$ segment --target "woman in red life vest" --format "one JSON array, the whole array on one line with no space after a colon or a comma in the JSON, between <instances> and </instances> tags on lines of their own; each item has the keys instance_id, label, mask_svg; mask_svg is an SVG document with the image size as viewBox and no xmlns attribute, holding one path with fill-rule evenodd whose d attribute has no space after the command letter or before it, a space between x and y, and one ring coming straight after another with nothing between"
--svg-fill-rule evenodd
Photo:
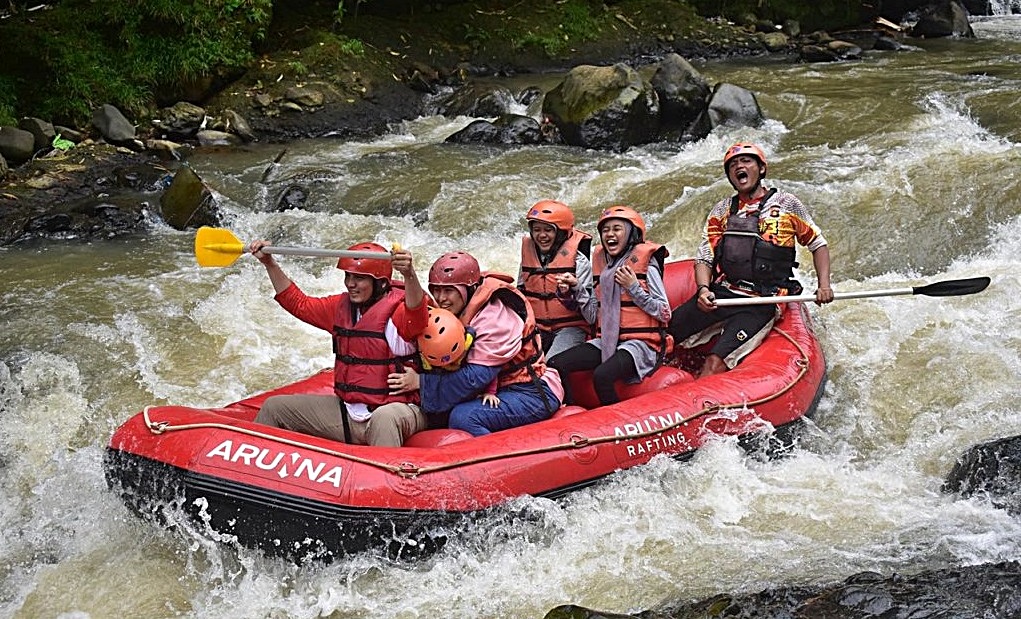
<instances>
[{"instance_id":1,"label":"woman in red life vest","mask_svg":"<svg viewBox=\"0 0 1021 619\"><path fill-rule=\"evenodd\" d=\"M482 273L476 259L465 251L444 253L432 266L429 273L429 289L436 306L449 311L474 331L474 341L461 365L453 371L439 370L418 373L412 370L391 376L391 387L396 391L419 389L423 410L438 416L449 412L449 427L464 430L476 436L547 419L560 407L563 393L559 375L546 366L530 304L513 284L513 278L507 275ZM420 300L425 296L417 277L407 275L405 279L407 294L406 312L413 315L397 321L401 335L407 339L417 338L423 331L428 309ZM494 378L497 382L497 402L481 398Z\"/></svg>"},{"instance_id":2,"label":"woman in red life vest","mask_svg":"<svg viewBox=\"0 0 1021 619\"><path fill-rule=\"evenodd\" d=\"M392 319L395 310L404 305L404 291L393 288L391 260L364 258L340 258L337 268L344 270L347 292L323 297L309 297L286 275L272 255L260 250L270 244L263 239L250 243L249 250L265 267L276 293L275 300L286 310L297 318L332 334L335 357L334 376L334 396L281 395L268 398L258 412L255 422L349 443L390 446L400 446L410 435L427 428L427 421L418 404L418 393L391 394L387 376L417 362L417 352L414 346L400 336ZM359 243L349 249L387 252L384 248L374 243Z\"/></svg>"},{"instance_id":3,"label":"woman in red life vest","mask_svg":"<svg viewBox=\"0 0 1021 619\"><path fill-rule=\"evenodd\" d=\"M599 336L551 358L550 365L566 377L569 373L593 369L593 384L601 404L606 405L620 401L614 384L617 379L636 384L654 370L672 347L672 342L665 330L671 314L663 281L663 263L669 252L664 246L646 241L644 220L634 209L624 206L614 206L603 211L597 226L601 244L594 250L592 260L596 293L592 296L578 295L583 301L582 312L596 321ZM577 279L567 274L560 285L561 295L576 294Z\"/></svg>"},{"instance_id":4,"label":"woman in red life vest","mask_svg":"<svg viewBox=\"0 0 1021 619\"><path fill-rule=\"evenodd\" d=\"M723 330L701 368L700 376L721 373L736 366L741 359L757 347L768 333L780 310L780 305L753 305L716 307L715 299L800 294L802 287L794 277L796 243L811 251L818 282L815 303L824 304L834 300L830 284L830 256L826 240L799 199L789 192L764 187L762 182L767 172L766 157L760 146L737 142L727 150L723 159L724 172L737 193L715 204L708 215L695 262L696 294L675 309L669 329L678 345L693 348Z\"/></svg>"},{"instance_id":5,"label":"woman in red life vest","mask_svg":"<svg viewBox=\"0 0 1021 619\"><path fill-rule=\"evenodd\" d=\"M557 294L558 285L565 274L573 275L578 282L575 288L581 294L592 294L592 267L589 259L591 235L574 228L575 218L570 208L562 202L551 200L542 200L531 207L526 215L529 235L522 238L521 264L518 276L518 287L532 305L544 352L551 357L589 339L593 333L591 323L582 315L576 294L561 296Z\"/></svg>"}]
</instances>

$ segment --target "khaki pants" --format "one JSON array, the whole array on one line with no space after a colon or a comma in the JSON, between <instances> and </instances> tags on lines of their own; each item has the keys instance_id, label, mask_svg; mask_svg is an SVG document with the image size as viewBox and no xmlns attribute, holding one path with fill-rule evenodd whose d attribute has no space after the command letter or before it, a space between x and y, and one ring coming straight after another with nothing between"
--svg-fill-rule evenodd
<instances>
[{"instance_id":1,"label":"khaki pants","mask_svg":"<svg viewBox=\"0 0 1021 619\"><path fill-rule=\"evenodd\" d=\"M256 423L285 429L344 442L344 432L340 399L334 396L294 395L280 395L267 398L255 418ZM401 446L406 439L416 432L426 429L428 425L426 417L417 405L405 403L391 403L376 408L367 422L350 421L351 443L356 444L382 446Z\"/></svg>"}]
</instances>

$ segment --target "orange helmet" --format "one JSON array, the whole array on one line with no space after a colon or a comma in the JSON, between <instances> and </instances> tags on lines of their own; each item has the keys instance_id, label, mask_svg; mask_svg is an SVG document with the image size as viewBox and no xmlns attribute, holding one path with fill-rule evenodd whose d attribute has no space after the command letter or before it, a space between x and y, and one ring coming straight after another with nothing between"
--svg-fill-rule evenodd
<instances>
[{"instance_id":1,"label":"orange helmet","mask_svg":"<svg viewBox=\"0 0 1021 619\"><path fill-rule=\"evenodd\" d=\"M727 172L727 165L731 159L740 155L749 155L755 157L760 162L763 167L767 167L767 160L765 154L761 148L755 144L738 142L729 147L725 153L723 160L724 171Z\"/></svg>"},{"instance_id":2,"label":"orange helmet","mask_svg":"<svg viewBox=\"0 0 1021 619\"><path fill-rule=\"evenodd\" d=\"M597 223L597 230L601 230L604 222L610 219L621 219L631 222L641 234L639 241L644 240L646 229L645 222L639 213L631 207L623 206L613 206L603 210Z\"/></svg>"},{"instance_id":3,"label":"orange helmet","mask_svg":"<svg viewBox=\"0 0 1021 619\"><path fill-rule=\"evenodd\" d=\"M537 221L552 225L561 231L568 232L573 228L575 221L573 213L567 205L561 202L553 200L542 200L533 205L529 210L526 216L526 221Z\"/></svg>"},{"instance_id":4,"label":"orange helmet","mask_svg":"<svg viewBox=\"0 0 1021 619\"><path fill-rule=\"evenodd\" d=\"M444 254L434 262L429 272L428 284L432 286L454 286L458 285L471 286L478 284L481 279L481 269L476 259L468 253L461 251L452 251Z\"/></svg>"},{"instance_id":5,"label":"orange helmet","mask_svg":"<svg viewBox=\"0 0 1021 619\"><path fill-rule=\"evenodd\" d=\"M462 322L450 311L441 308L429 306L428 311L428 321L424 331L417 338L418 349L423 359L430 367L444 367L457 363L467 350L466 329Z\"/></svg>"}]
</instances>

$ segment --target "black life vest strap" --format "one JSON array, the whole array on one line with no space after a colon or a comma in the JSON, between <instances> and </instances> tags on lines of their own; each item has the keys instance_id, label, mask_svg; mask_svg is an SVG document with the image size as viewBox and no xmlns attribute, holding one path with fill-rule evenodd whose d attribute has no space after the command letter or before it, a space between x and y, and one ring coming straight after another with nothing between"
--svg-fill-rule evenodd
<instances>
[{"instance_id":1,"label":"black life vest strap","mask_svg":"<svg viewBox=\"0 0 1021 619\"><path fill-rule=\"evenodd\" d=\"M651 333L659 336L660 344L657 356L656 366L658 367L662 363L666 356L670 336L665 327L637 327L633 328L621 328L619 334L632 334Z\"/></svg>"},{"instance_id":2,"label":"black life vest strap","mask_svg":"<svg viewBox=\"0 0 1021 619\"><path fill-rule=\"evenodd\" d=\"M644 281L648 279L647 273L635 273L636 277L639 281ZM599 279L597 276L593 281L593 290L598 290L599 286ZM628 303L630 302L622 302L621 304ZM662 262L660 265L662 271Z\"/></svg>"},{"instance_id":3,"label":"black life vest strap","mask_svg":"<svg viewBox=\"0 0 1021 619\"><path fill-rule=\"evenodd\" d=\"M713 257L713 262L711 270L714 275L713 281L720 281L724 275L719 265L722 247L718 244ZM731 203L729 211L729 216L733 216L738 212L740 205L740 199L737 193L731 199ZM770 188L765 195L759 202L760 206L760 211L766 204L771 197L777 192L777 188Z\"/></svg>"},{"instance_id":4,"label":"black life vest strap","mask_svg":"<svg viewBox=\"0 0 1021 619\"><path fill-rule=\"evenodd\" d=\"M730 215L733 216L738 212L740 205L740 197L736 194L731 198ZM777 188L770 188L767 192L759 201L760 209L764 207L770 198L777 192Z\"/></svg>"},{"instance_id":5,"label":"black life vest strap","mask_svg":"<svg viewBox=\"0 0 1021 619\"><path fill-rule=\"evenodd\" d=\"M344 442L348 444L352 444L350 425L349 414L346 404L343 400L339 400L340 405L342 422L344 435Z\"/></svg>"},{"instance_id":6,"label":"black life vest strap","mask_svg":"<svg viewBox=\"0 0 1021 619\"><path fill-rule=\"evenodd\" d=\"M622 327L618 330L620 334L631 334L650 333L659 334L665 330L661 327Z\"/></svg>"},{"instance_id":7,"label":"black life vest strap","mask_svg":"<svg viewBox=\"0 0 1021 619\"><path fill-rule=\"evenodd\" d=\"M533 298L543 300L551 300L557 297L555 292L544 293L546 292L533 292L526 289L522 289L521 291L523 295L529 298Z\"/></svg>"},{"instance_id":8,"label":"black life vest strap","mask_svg":"<svg viewBox=\"0 0 1021 619\"><path fill-rule=\"evenodd\" d=\"M531 383L538 393L543 402L544 409L548 414L552 415L555 411L552 406L552 404L547 396L546 392L543 388L543 384L541 378L532 366L529 366L528 372L532 379Z\"/></svg>"},{"instance_id":9,"label":"black life vest strap","mask_svg":"<svg viewBox=\"0 0 1021 619\"><path fill-rule=\"evenodd\" d=\"M531 275L551 273L572 273L576 270L574 266L556 267L532 267L522 266L521 268L526 274Z\"/></svg>"},{"instance_id":10,"label":"black life vest strap","mask_svg":"<svg viewBox=\"0 0 1021 619\"><path fill-rule=\"evenodd\" d=\"M527 342L532 342L535 353L524 359L515 363L508 364L501 369L498 375L503 376L514 372L522 368L527 367L531 368L542 356L542 348L538 330L536 328L528 337L522 340L522 347Z\"/></svg>"},{"instance_id":11,"label":"black life vest strap","mask_svg":"<svg viewBox=\"0 0 1021 619\"><path fill-rule=\"evenodd\" d=\"M573 321L577 320L577 317L567 316L568 317L554 318L537 318L536 321L538 325L545 327L554 327L561 323Z\"/></svg>"},{"instance_id":12,"label":"black life vest strap","mask_svg":"<svg viewBox=\"0 0 1021 619\"><path fill-rule=\"evenodd\" d=\"M368 365L372 366L389 365L392 363L392 359L372 359L362 358L344 354L345 355L336 355L336 360L346 364L353 365Z\"/></svg>"},{"instance_id":13,"label":"black life vest strap","mask_svg":"<svg viewBox=\"0 0 1021 619\"><path fill-rule=\"evenodd\" d=\"M391 391L387 388L369 388L355 384L339 382L335 382L334 385L335 389L341 390L347 392L356 392L374 395L388 395Z\"/></svg>"},{"instance_id":14,"label":"black life vest strap","mask_svg":"<svg viewBox=\"0 0 1021 619\"><path fill-rule=\"evenodd\" d=\"M366 365L371 366L390 365L394 367L395 371L400 369L404 364L414 364L417 370L418 366L417 363L419 359L415 353L408 355L402 355L384 359L373 359L357 357L350 355L335 355L337 360L350 365Z\"/></svg>"},{"instance_id":15,"label":"black life vest strap","mask_svg":"<svg viewBox=\"0 0 1021 619\"><path fill-rule=\"evenodd\" d=\"M357 337L381 339L387 339L383 332L354 329L350 329L337 326L334 326L333 333L335 337Z\"/></svg>"}]
</instances>

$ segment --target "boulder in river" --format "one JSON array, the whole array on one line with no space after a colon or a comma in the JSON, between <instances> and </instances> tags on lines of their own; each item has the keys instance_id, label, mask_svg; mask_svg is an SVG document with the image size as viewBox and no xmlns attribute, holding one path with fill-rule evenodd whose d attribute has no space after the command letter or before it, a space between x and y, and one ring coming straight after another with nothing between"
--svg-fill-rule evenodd
<instances>
[{"instance_id":1,"label":"boulder in river","mask_svg":"<svg viewBox=\"0 0 1021 619\"><path fill-rule=\"evenodd\" d=\"M968 449L958 460L948 476L943 487L944 492L955 493L964 498L980 495L986 497L993 504L1015 515L1021 515L1021 436L1012 436L983 443Z\"/></svg>"},{"instance_id":2,"label":"boulder in river","mask_svg":"<svg viewBox=\"0 0 1021 619\"><path fill-rule=\"evenodd\" d=\"M572 69L561 83L546 94L541 112L556 125L565 143L570 145L603 150L623 151L632 146L647 143L653 139L659 120L659 102L654 88L634 69L622 63L609 66L580 65Z\"/></svg>"},{"instance_id":3,"label":"boulder in river","mask_svg":"<svg viewBox=\"0 0 1021 619\"><path fill-rule=\"evenodd\" d=\"M176 172L169 187L159 200L164 220L171 226L180 230L208 225L218 225L219 221L215 211L212 193L198 175L188 165L183 165Z\"/></svg>"}]
</instances>

